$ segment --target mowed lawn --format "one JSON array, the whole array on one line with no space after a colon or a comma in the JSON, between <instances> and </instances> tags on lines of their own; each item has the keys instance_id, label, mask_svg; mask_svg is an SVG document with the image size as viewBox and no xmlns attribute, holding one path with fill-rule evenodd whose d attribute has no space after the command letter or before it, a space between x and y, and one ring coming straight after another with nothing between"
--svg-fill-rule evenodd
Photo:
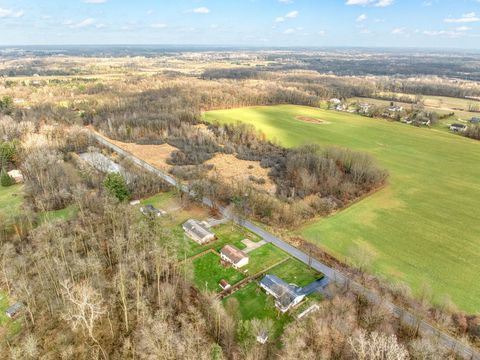
<instances>
[{"instance_id":1,"label":"mowed lawn","mask_svg":"<svg viewBox=\"0 0 480 360\"><path fill-rule=\"evenodd\" d=\"M447 133L349 114L298 106L283 105L268 107L255 107L207 112L205 120L234 123L241 121L255 125L272 139L286 146L296 146L308 143L342 146L371 153L390 174L388 186L370 197L330 217L312 222L299 230L305 238L320 245L341 259L346 259L356 245L367 247L375 254L374 269L392 279L404 281L417 290L426 282L433 288L437 302L447 294L461 308L469 312L480 312L480 288L479 284L480 262L480 142ZM297 120L296 116L306 116L325 120L324 124L307 123Z\"/></svg>"},{"instance_id":2,"label":"mowed lawn","mask_svg":"<svg viewBox=\"0 0 480 360\"><path fill-rule=\"evenodd\" d=\"M234 285L245 277L242 273L236 270L232 267L224 267L220 261L220 256L213 253L208 253L198 258L197 258L192 261L195 285L201 290L207 290L213 292L219 292L222 290L219 284L222 279L226 280L229 284Z\"/></svg>"}]
</instances>

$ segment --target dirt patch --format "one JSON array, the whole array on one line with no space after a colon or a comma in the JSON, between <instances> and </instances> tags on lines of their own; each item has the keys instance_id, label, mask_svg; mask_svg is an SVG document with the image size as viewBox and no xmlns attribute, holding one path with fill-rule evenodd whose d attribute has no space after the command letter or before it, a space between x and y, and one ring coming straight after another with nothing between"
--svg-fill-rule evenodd
<instances>
[{"instance_id":1,"label":"dirt patch","mask_svg":"<svg viewBox=\"0 0 480 360\"><path fill-rule=\"evenodd\" d=\"M172 152L178 150L178 149L168 144L156 145L141 145L133 143L126 143L110 139L107 140L111 142L126 151L145 161L151 165L159 169L164 170L168 172L173 167L170 165L168 165L166 161L169 157Z\"/></svg>"},{"instance_id":2,"label":"dirt patch","mask_svg":"<svg viewBox=\"0 0 480 360\"><path fill-rule=\"evenodd\" d=\"M305 116L296 116L295 119L304 122L318 124L330 124L330 122L315 118L313 118Z\"/></svg>"},{"instance_id":3,"label":"dirt patch","mask_svg":"<svg viewBox=\"0 0 480 360\"><path fill-rule=\"evenodd\" d=\"M241 160L230 154L217 154L215 157L207 161L206 164L212 164L215 168L209 173L213 175L215 171L222 178L226 180L232 180L237 182L240 180L246 181L258 189L266 191L270 193L275 193L276 189L276 185L268 176L269 169L262 168L259 162L255 161ZM265 183L261 185L250 180L250 177L254 177L257 179L264 179Z\"/></svg>"}]
</instances>

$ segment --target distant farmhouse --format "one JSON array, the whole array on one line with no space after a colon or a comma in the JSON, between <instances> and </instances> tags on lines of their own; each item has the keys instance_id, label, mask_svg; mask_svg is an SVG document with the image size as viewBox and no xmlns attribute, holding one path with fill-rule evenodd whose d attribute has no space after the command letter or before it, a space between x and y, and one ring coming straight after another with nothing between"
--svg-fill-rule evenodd
<instances>
[{"instance_id":1,"label":"distant farmhouse","mask_svg":"<svg viewBox=\"0 0 480 360\"><path fill-rule=\"evenodd\" d=\"M233 267L238 269L248 264L249 263L249 259L248 255L239 249L232 245L225 245L221 250L220 254L222 261L232 264Z\"/></svg>"},{"instance_id":2,"label":"distant farmhouse","mask_svg":"<svg viewBox=\"0 0 480 360\"><path fill-rule=\"evenodd\" d=\"M302 288L300 288L295 285L286 283L283 279L271 274L267 274L260 282L260 285L267 293L275 298L275 306L283 313L287 312L291 308L298 304L307 296L327 286L329 282L328 278L325 277L310 284Z\"/></svg>"},{"instance_id":3,"label":"distant farmhouse","mask_svg":"<svg viewBox=\"0 0 480 360\"><path fill-rule=\"evenodd\" d=\"M454 132L462 132L466 131L467 127L467 125L463 124L455 123L450 125L449 129Z\"/></svg>"},{"instance_id":4,"label":"distant farmhouse","mask_svg":"<svg viewBox=\"0 0 480 360\"><path fill-rule=\"evenodd\" d=\"M472 117L470 121L471 124L475 124L476 125L480 124L480 117Z\"/></svg>"},{"instance_id":5,"label":"distant farmhouse","mask_svg":"<svg viewBox=\"0 0 480 360\"><path fill-rule=\"evenodd\" d=\"M191 219L186 222L182 226L187 236L196 242L202 245L211 241L215 239L215 235L209 230L209 226L207 223L198 221L193 219Z\"/></svg>"}]
</instances>

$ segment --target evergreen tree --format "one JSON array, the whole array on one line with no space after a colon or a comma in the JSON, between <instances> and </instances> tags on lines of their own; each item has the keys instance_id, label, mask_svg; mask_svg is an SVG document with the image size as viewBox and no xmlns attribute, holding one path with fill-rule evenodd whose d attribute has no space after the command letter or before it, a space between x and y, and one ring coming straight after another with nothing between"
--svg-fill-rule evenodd
<instances>
[{"instance_id":1,"label":"evergreen tree","mask_svg":"<svg viewBox=\"0 0 480 360\"><path fill-rule=\"evenodd\" d=\"M109 173L103 181L103 185L111 195L115 196L118 200L123 201L129 198L130 194L125 180L123 176L119 173Z\"/></svg>"}]
</instances>

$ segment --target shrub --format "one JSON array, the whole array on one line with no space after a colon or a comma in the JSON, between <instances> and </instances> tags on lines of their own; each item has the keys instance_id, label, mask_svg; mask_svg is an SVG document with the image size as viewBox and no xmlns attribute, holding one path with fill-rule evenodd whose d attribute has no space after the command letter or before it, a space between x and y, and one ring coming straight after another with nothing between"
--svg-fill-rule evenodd
<instances>
[{"instance_id":1,"label":"shrub","mask_svg":"<svg viewBox=\"0 0 480 360\"><path fill-rule=\"evenodd\" d=\"M2 169L0 173L0 185L4 187L6 187L11 186L15 184L15 180L11 177L10 177L5 169Z\"/></svg>"},{"instance_id":2,"label":"shrub","mask_svg":"<svg viewBox=\"0 0 480 360\"><path fill-rule=\"evenodd\" d=\"M0 142L0 166L6 166L6 164L13 162L17 151L15 142Z\"/></svg>"},{"instance_id":3,"label":"shrub","mask_svg":"<svg viewBox=\"0 0 480 360\"><path fill-rule=\"evenodd\" d=\"M113 196L115 196L119 201L123 201L129 198L130 194L126 182L124 178L121 174L117 173L111 173L106 176L103 185L108 192Z\"/></svg>"}]
</instances>

